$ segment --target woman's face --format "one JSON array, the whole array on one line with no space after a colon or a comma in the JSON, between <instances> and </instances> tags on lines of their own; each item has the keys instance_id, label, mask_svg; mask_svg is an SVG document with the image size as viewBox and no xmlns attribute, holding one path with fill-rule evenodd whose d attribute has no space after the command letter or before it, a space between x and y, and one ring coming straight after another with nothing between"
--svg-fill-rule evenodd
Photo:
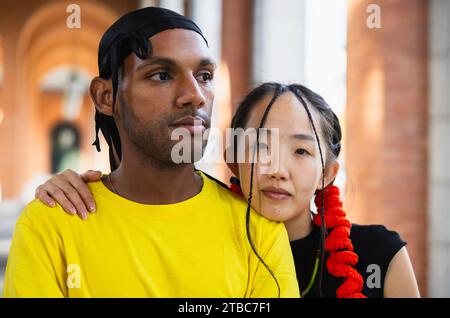
<instances>
[{"instance_id":1,"label":"woman's face","mask_svg":"<svg viewBox=\"0 0 450 318\"><path fill-rule=\"evenodd\" d=\"M273 220L286 222L298 216L305 211L309 212L311 199L317 189L321 188L321 163L319 151L316 139L306 111L301 103L293 93L287 92L280 96L273 105L268 115L264 128L278 128L279 136L278 148L279 152L278 159L278 165L271 171L263 171L259 169L263 166L260 162L256 162L254 168L252 207L266 218ZM246 128L258 128L265 110L273 95L269 94L252 109ZM247 161L238 165L242 191L244 195L248 200L250 189L250 182L251 164ZM320 138L324 161L327 155L317 112L314 107L308 106ZM269 136L265 141L269 153L275 148ZM247 154L255 145L256 141L251 145L247 139L245 147ZM259 149L266 148L263 143Z\"/></svg>"}]
</instances>

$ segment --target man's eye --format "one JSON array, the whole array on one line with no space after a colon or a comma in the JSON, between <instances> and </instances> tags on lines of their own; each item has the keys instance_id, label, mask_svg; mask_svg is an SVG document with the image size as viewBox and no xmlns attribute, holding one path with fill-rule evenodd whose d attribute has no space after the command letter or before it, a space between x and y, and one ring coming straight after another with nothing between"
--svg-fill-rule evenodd
<instances>
[{"instance_id":1,"label":"man's eye","mask_svg":"<svg viewBox=\"0 0 450 318\"><path fill-rule=\"evenodd\" d=\"M155 81L166 81L170 79L170 77L168 73L166 72L157 72L159 73L154 73L147 78Z\"/></svg>"},{"instance_id":2,"label":"man's eye","mask_svg":"<svg viewBox=\"0 0 450 318\"><path fill-rule=\"evenodd\" d=\"M207 82L212 80L213 79L213 75L209 72L201 72L203 73L198 73L200 74L196 77L199 79L204 82Z\"/></svg>"},{"instance_id":3,"label":"man's eye","mask_svg":"<svg viewBox=\"0 0 450 318\"><path fill-rule=\"evenodd\" d=\"M296 150L295 153L299 155L306 155L310 153L306 150L302 148L300 148Z\"/></svg>"}]
</instances>

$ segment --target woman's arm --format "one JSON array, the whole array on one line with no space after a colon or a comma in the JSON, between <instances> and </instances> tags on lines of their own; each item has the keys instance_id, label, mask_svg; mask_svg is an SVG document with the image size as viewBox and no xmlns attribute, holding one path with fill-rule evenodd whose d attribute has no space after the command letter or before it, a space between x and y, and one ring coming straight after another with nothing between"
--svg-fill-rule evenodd
<instances>
[{"instance_id":1,"label":"woman's arm","mask_svg":"<svg viewBox=\"0 0 450 318\"><path fill-rule=\"evenodd\" d=\"M384 298L418 298L420 295L412 265L407 251L406 247L402 247L395 255L390 262L386 275L384 285Z\"/></svg>"},{"instance_id":2,"label":"woman's arm","mask_svg":"<svg viewBox=\"0 0 450 318\"><path fill-rule=\"evenodd\" d=\"M101 172L90 170L80 175L69 169L61 173L60 173L48 180L37 188L35 193L35 197L51 208L55 206L55 201L60 204L67 213L72 214L78 214L80 218L85 219L87 218L87 211L95 212L95 202L89 188L86 184L87 182L98 181L101 177Z\"/></svg>"}]
</instances>

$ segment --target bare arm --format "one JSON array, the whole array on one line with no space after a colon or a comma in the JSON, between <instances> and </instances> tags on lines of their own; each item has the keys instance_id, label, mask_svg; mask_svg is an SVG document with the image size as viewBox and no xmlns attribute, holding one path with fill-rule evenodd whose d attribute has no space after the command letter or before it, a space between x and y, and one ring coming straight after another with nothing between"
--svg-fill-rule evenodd
<instances>
[{"instance_id":1,"label":"bare arm","mask_svg":"<svg viewBox=\"0 0 450 318\"><path fill-rule=\"evenodd\" d=\"M384 298L419 298L420 295L412 265L407 251L406 247L402 247L392 259L389 265L386 275L384 285Z\"/></svg>"},{"instance_id":2,"label":"bare arm","mask_svg":"<svg viewBox=\"0 0 450 318\"><path fill-rule=\"evenodd\" d=\"M72 214L78 214L80 218L85 219L87 218L87 212L95 212L95 202L89 188L85 183L99 180L101 177L101 172L90 170L80 175L69 169L61 173L60 173L48 180L37 188L34 196L48 206L53 208L56 204L55 201L60 204L67 213Z\"/></svg>"}]
</instances>

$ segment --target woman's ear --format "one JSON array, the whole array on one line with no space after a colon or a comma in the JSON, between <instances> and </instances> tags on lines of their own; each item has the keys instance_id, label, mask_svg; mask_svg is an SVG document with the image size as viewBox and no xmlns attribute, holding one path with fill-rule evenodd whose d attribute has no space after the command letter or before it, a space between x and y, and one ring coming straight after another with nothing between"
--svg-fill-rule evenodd
<instances>
[{"instance_id":1,"label":"woman's ear","mask_svg":"<svg viewBox=\"0 0 450 318\"><path fill-rule=\"evenodd\" d=\"M328 163L325 169L325 177L324 181L325 187L331 184L335 179L338 173L340 168L340 164L335 160L334 160L330 163ZM319 184L317 190L322 190L322 177L319 182Z\"/></svg>"},{"instance_id":2,"label":"woman's ear","mask_svg":"<svg viewBox=\"0 0 450 318\"><path fill-rule=\"evenodd\" d=\"M107 80L103 78L99 77L95 77L90 84L90 94L96 108L99 112L109 116L113 116L112 97L112 87L111 80Z\"/></svg>"},{"instance_id":3,"label":"woman's ear","mask_svg":"<svg viewBox=\"0 0 450 318\"><path fill-rule=\"evenodd\" d=\"M227 153L229 157L231 155L231 151L230 147L227 147L224 152L224 160L229 168L238 179L239 177L239 168L237 163L236 162L236 158L235 154L232 158L228 158L228 161L227 159Z\"/></svg>"}]
</instances>

